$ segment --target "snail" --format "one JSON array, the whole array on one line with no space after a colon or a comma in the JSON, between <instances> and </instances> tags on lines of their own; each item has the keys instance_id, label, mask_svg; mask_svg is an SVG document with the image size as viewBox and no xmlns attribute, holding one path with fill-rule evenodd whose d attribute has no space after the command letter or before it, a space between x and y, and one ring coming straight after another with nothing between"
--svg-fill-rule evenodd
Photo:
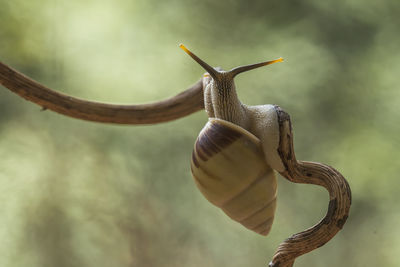
<instances>
[{"instance_id":1,"label":"snail","mask_svg":"<svg viewBox=\"0 0 400 267\"><path fill-rule=\"evenodd\" d=\"M210 202L219 207L231 218L258 234L267 235L271 228L275 213L277 189L275 171L290 181L296 183L314 184L325 187L329 193L330 199L326 215L319 223L308 229L292 236L280 244L270 263L269 267L291 267L297 257L320 247L333 238L346 222L351 204L351 190L346 180L336 169L320 163L296 160L293 145L293 136L290 116L277 105L248 106L240 102L235 91L234 77L243 72L282 61L283 58L235 68L229 71L211 67L182 45L179 46L207 71L203 78L185 91L171 98L153 103L138 105L115 105L83 100L57 92L31 79L8 66L0 62L0 84L22 97L39 105L45 110L51 110L67 116L91 121L122 124L152 124L174 120L205 108L209 119L196 140L191 160L192 175L197 186L203 194Z\"/></svg>"},{"instance_id":2,"label":"snail","mask_svg":"<svg viewBox=\"0 0 400 267\"><path fill-rule=\"evenodd\" d=\"M243 72L282 61L282 57L276 60L238 67L228 71L214 69L181 44L180 47L208 72L203 82L205 109L210 119L197 138L192 156L191 167L193 177L199 189L210 202L219 207L230 217L250 229L262 235L267 235L271 228L276 207L276 201L277 181L273 170L283 170L284 168L277 151L279 143L279 127L273 105L248 106L241 103L237 95L234 82L235 76Z\"/></svg>"}]
</instances>

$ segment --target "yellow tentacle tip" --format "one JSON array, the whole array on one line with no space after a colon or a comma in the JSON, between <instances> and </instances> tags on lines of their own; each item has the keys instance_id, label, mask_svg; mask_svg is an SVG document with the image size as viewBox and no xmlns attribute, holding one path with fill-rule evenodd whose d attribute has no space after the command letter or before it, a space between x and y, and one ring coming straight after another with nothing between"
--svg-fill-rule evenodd
<instances>
[{"instance_id":1,"label":"yellow tentacle tip","mask_svg":"<svg viewBox=\"0 0 400 267\"><path fill-rule=\"evenodd\" d=\"M284 59L281 57L275 60L273 60L273 63L280 62L284 62Z\"/></svg>"},{"instance_id":2,"label":"yellow tentacle tip","mask_svg":"<svg viewBox=\"0 0 400 267\"><path fill-rule=\"evenodd\" d=\"M188 49L184 46L185 45L181 43L180 45L179 43L179 47L187 53L190 53Z\"/></svg>"}]
</instances>

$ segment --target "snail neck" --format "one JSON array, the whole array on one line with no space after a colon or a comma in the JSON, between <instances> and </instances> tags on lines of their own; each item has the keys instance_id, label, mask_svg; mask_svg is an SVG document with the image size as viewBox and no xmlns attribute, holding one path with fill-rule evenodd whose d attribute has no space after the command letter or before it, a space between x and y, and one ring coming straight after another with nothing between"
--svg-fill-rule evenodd
<instances>
[{"instance_id":1,"label":"snail neck","mask_svg":"<svg viewBox=\"0 0 400 267\"><path fill-rule=\"evenodd\" d=\"M233 80L234 79L221 79L217 81L210 79L209 84L205 88L205 104L206 110L209 116L228 121L246 129L248 125L248 120L246 119L246 115L245 108L238 98Z\"/></svg>"}]
</instances>

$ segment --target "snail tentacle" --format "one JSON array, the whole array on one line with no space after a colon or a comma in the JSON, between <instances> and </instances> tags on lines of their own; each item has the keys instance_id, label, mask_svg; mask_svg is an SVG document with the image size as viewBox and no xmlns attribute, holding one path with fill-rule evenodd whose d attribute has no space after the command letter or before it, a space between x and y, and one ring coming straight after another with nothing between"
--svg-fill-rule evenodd
<instances>
[{"instance_id":1,"label":"snail tentacle","mask_svg":"<svg viewBox=\"0 0 400 267\"><path fill-rule=\"evenodd\" d=\"M164 100L148 104L130 105L122 105L101 103L93 101L89 101L73 97L53 90L26 76L5 64L0 61L0 84L27 100L42 106L43 110L48 109L67 116L84 120L107 123L124 124L150 124L171 121L188 115L204 108L203 91L202 79L189 88L175 96Z\"/></svg>"},{"instance_id":2,"label":"snail tentacle","mask_svg":"<svg viewBox=\"0 0 400 267\"><path fill-rule=\"evenodd\" d=\"M327 213L323 219L316 225L285 240L278 248L270 264L270 267L289 267L293 266L295 259L300 256L322 246L332 238L337 232L341 230L347 219L349 213L351 202L351 190L346 180L338 171L331 167L320 163L301 161L296 160L293 147L293 134L291 128L290 116L279 107L276 107L278 117L280 132L280 142L278 151L285 166L285 170L279 173L292 182L296 183L313 184L325 187L329 193L330 199Z\"/></svg>"}]
</instances>

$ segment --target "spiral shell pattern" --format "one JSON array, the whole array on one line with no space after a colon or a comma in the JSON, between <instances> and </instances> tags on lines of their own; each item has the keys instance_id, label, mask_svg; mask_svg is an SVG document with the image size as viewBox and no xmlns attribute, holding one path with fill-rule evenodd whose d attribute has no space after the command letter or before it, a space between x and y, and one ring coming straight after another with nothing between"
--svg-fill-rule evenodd
<instances>
[{"instance_id":1,"label":"spiral shell pattern","mask_svg":"<svg viewBox=\"0 0 400 267\"><path fill-rule=\"evenodd\" d=\"M259 139L248 131L236 125L226 121L212 118L204 127L197 138L192 156L191 165L192 175L197 186L202 193L210 202L219 207L231 218L251 230L263 235L268 235L273 222L276 205L277 182L274 172L266 162Z\"/></svg>"}]
</instances>

